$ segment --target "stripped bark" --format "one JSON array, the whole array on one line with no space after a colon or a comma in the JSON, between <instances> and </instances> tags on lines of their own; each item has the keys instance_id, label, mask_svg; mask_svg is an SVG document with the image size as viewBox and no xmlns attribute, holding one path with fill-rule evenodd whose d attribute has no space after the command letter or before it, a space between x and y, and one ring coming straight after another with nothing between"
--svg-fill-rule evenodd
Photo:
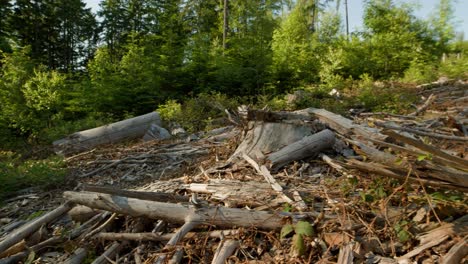
<instances>
[{"instance_id":1,"label":"stripped bark","mask_svg":"<svg viewBox=\"0 0 468 264\"><path fill-rule=\"evenodd\" d=\"M157 112L153 112L147 114L99 127L75 133L63 139L55 141L53 143L56 153L60 154L69 155L75 153L89 150L98 145L115 143L123 140L143 137L152 123L159 125L161 125L161 120Z\"/></svg>"}]
</instances>

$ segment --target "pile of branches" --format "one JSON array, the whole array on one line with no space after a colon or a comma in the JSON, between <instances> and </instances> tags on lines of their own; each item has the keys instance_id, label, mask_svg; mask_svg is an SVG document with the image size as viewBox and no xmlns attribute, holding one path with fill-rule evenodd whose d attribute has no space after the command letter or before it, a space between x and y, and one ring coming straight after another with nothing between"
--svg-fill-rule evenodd
<instances>
[{"instance_id":1,"label":"pile of branches","mask_svg":"<svg viewBox=\"0 0 468 264\"><path fill-rule=\"evenodd\" d=\"M257 263L462 263L467 260L468 219L467 215L468 163L466 155L467 96L466 85L455 85L447 87L424 87L421 92L424 101L406 116L387 113L361 113L352 119L321 109L310 108L294 112L273 112L243 108L228 116L239 126L227 128L216 139L135 145L123 151L85 153L69 159L71 166L87 165L79 174L82 180L93 179L63 194L63 203L55 209L32 220L19 223L14 221L2 227L0 242L0 263L15 263L19 261L39 259L43 263ZM127 190L109 185L130 174L129 170L148 180ZM158 176L165 167L189 166L171 179ZM112 182L103 182L100 176L114 173Z\"/></svg>"}]
</instances>

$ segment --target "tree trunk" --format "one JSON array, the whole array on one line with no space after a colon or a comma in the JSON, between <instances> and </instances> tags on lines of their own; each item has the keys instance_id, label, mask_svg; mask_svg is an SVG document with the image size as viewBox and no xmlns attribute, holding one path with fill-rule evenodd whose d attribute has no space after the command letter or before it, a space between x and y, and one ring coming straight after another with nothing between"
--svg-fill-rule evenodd
<instances>
[{"instance_id":1,"label":"tree trunk","mask_svg":"<svg viewBox=\"0 0 468 264\"><path fill-rule=\"evenodd\" d=\"M191 205L175 204L141 200L132 198L105 194L86 192L65 192L64 197L70 201L91 207L118 213L139 217L143 216L153 219L159 219L164 220L170 223L184 223L188 216L192 216L192 222L197 222L200 224L206 224L227 227L239 226L246 227L250 227L255 226L259 228L268 230L277 229L281 227L283 223L283 217L278 213L262 211L252 211L234 208L214 207L207 207L195 208Z\"/></svg>"}]
</instances>

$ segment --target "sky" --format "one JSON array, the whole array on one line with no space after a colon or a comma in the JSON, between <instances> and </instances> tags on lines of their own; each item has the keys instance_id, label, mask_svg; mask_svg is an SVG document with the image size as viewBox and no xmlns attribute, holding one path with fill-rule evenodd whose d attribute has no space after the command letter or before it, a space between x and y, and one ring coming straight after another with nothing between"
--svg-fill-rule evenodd
<instances>
[{"instance_id":1,"label":"sky","mask_svg":"<svg viewBox=\"0 0 468 264\"><path fill-rule=\"evenodd\" d=\"M468 38L468 0L455 0L454 9L454 15L453 22L455 22L455 32L464 32L464 36L466 41ZM349 18L349 24L350 32L356 31L362 28L363 4L364 0L348 0ZM439 0L400 0L397 2L412 3L417 3L419 7L415 11L416 16L424 18L428 18L429 16L435 9ZM89 8L90 6L95 13L98 9L99 3L102 0L84 0ZM342 6L341 10L344 10L344 6ZM343 0L340 3L344 4Z\"/></svg>"}]
</instances>

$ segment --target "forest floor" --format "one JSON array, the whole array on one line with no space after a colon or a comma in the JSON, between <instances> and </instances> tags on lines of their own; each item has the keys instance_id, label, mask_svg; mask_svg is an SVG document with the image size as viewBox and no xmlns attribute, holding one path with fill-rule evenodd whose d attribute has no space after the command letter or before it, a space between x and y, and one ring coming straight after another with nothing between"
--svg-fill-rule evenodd
<instances>
[{"instance_id":1,"label":"forest floor","mask_svg":"<svg viewBox=\"0 0 468 264\"><path fill-rule=\"evenodd\" d=\"M409 114L401 115L389 113L355 113L343 124L325 119L319 113L307 112L336 134L336 142L333 147L309 158L295 160L277 170L264 170L263 163L245 156L232 156L248 135L249 125L228 127L186 139L144 142L136 141L99 147L65 159L69 172L67 184L58 190L40 191L29 189L4 202L0 210L0 263L207 263L393 263L467 263L468 219L468 136L468 82L424 85L417 92L421 100ZM271 219L257 224L239 224L226 213L227 224L211 224L206 219L182 232L180 228L191 221L187 219L174 220L179 209L195 213L208 208L237 208L240 215L255 218L258 212L272 213ZM67 201L81 205L47 220L48 212L65 205L71 207ZM172 204L175 212L157 217L154 207ZM165 198L151 196L151 193L171 194ZM362 132L377 131L369 138L364 138ZM118 197L126 197L127 205L119 204ZM281 225L275 225L276 217L281 217ZM306 125L308 120L291 120ZM266 120L257 120L252 122L256 126ZM130 201L145 205L133 207ZM63 198L64 190L72 190ZM95 198L86 202L88 194ZM92 206L102 200L102 205Z\"/></svg>"}]
</instances>

